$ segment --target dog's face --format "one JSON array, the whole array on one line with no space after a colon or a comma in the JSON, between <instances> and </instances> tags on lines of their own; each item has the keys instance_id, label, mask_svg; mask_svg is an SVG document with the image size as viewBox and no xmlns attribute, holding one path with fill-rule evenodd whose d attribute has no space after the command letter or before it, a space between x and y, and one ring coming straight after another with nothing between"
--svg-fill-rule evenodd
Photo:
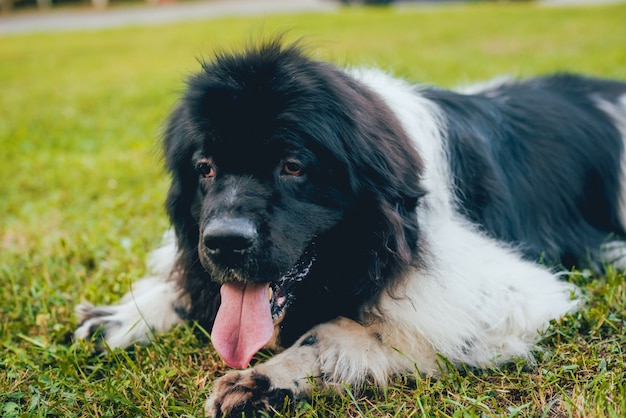
<instances>
[{"instance_id":1,"label":"dog's face","mask_svg":"<svg viewBox=\"0 0 626 418\"><path fill-rule=\"evenodd\" d=\"M322 80L308 73L265 63L268 58L259 56L256 63L229 62L222 60L190 80L188 92L172 117L166 137L166 156L174 177L167 204L183 251L197 251L197 258L207 274L205 278L220 286L221 302L211 331L213 344L228 364L237 367L245 367L253 354L271 338L275 324L293 300L293 284L305 279L316 259L315 241L340 223L353 201L346 166L319 140L319 136L336 136L329 101L318 95Z\"/></svg>"},{"instance_id":2,"label":"dog's face","mask_svg":"<svg viewBox=\"0 0 626 418\"><path fill-rule=\"evenodd\" d=\"M175 154L183 152L186 157L181 166L192 171L183 187L194 189L188 202L192 228L197 228L197 249L200 261L214 282L221 284L236 283L271 283L276 291L286 277L297 276L312 263L315 256L315 240L339 223L353 200L345 163L340 161L319 141L318 136L336 135L328 106L315 90L317 81L308 74L299 74L300 87L296 93L285 86L292 77L281 68L227 69L215 66L211 72L201 73L191 81L192 86L181 106L185 116L183 124L194 133L192 141L171 143ZM274 300L273 312L278 314L278 303ZM181 161L175 167L180 171ZM282 297L288 296L277 292Z\"/></svg>"}]
</instances>

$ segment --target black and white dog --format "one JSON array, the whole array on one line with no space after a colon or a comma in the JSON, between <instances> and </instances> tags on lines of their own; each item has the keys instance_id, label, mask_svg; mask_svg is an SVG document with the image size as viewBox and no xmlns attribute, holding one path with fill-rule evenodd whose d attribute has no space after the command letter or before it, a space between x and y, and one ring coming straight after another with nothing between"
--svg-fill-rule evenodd
<instances>
[{"instance_id":1,"label":"black and white dog","mask_svg":"<svg viewBox=\"0 0 626 418\"><path fill-rule=\"evenodd\" d=\"M559 279L554 267L626 267L626 83L562 74L520 81L502 80L456 92L425 86L414 86L376 70L346 70L309 58L299 46L275 40L237 53L220 53L188 81L188 87L165 130L164 153L172 181L166 205L176 236L153 254L155 274L140 281L118 306L79 305L77 337L89 338L98 328L109 346L127 346L184 321L197 321L211 332L212 343L226 364L244 369L261 347L286 348L270 360L246 370L231 372L216 381L205 409L211 415L220 416L281 405L286 397L307 398L313 386L385 384L391 376L409 372L438 373L440 354L456 365L486 366L529 355L544 328L554 319L579 307L575 287Z\"/></svg>"}]
</instances>

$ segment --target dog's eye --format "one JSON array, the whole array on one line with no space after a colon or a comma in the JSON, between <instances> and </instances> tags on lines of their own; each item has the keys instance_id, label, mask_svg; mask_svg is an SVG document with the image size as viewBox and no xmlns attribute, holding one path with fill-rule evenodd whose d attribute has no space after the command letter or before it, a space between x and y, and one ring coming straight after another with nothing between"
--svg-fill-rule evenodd
<instances>
[{"instance_id":1,"label":"dog's eye","mask_svg":"<svg viewBox=\"0 0 626 418\"><path fill-rule=\"evenodd\" d=\"M215 170L210 160L206 159L202 159L196 163L196 170L198 173L198 175L204 178L213 178L215 175Z\"/></svg>"},{"instance_id":2,"label":"dog's eye","mask_svg":"<svg viewBox=\"0 0 626 418\"><path fill-rule=\"evenodd\" d=\"M301 164L301 163L295 160L286 160L283 165L281 174L286 175L298 177L303 175L303 168Z\"/></svg>"}]
</instances>

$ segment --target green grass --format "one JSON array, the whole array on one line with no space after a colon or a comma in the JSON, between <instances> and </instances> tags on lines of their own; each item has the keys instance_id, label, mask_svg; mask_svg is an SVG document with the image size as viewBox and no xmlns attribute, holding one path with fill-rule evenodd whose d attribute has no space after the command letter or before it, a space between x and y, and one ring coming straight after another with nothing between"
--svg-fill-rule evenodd
<instances>
[{"instance_id":1,"label":"green grass","mask_svg":"<svg viewBox=\"0 0 626 418\"><path fill-rule=\"evenodd\" d=\"M567 69L626 80L626 6L544 9L531 4L471 5L401 11L356 9L327 14L225 19L201 22L66 33L30 34L0 38L0 413L3 417L54 416L198 416L213 379L225 370L210 347L197 340L190 328L178 328L149 346L97 355L89 343L73 343L70 337L75 324L73 308L80 299L106 304L116 301L144 271L144 258L168 226L162 204L169 181L162 168L157 139L163 122L182 86L182 78L199 68L195 57L208 56L215 47L239 46L257 36L289 31L289 38L307 37L314 55L346 65L379 65L409 79L451 86L503 74L526 75ZM605 277L571 276L584 290L588 302L582 311L566 318L548 331L534 365L518 362L494 371L462 370L437 380L415 376L397 380L387 391L343 394L316 393L311 402L300 402L288 416L455 417L492 416L561 417L626 417L626 287L623 273L609 272Z\"/></svg>"}]
</instances>

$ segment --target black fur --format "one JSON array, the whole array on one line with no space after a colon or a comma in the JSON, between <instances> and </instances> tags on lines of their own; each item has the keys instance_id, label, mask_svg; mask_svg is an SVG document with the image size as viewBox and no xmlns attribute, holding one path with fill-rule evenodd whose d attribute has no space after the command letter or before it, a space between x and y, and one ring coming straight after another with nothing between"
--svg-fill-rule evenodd
<instances>
[{"instance_id":1,"label":"black fur","mask_svg":"<svg viewBox=\"0 0 626 418\"><path fill-rule=\"evenodd\" d=\"M620 133L609 116L594 104L599 99L613 103L626 92L626 86L622 83L565 74L561 74L503 85L483 94L468 96L435 89L424 92L425 96L434 101L444 110L448 129L447 142L451 168L459 202L459 211L497 238L518 245L529 259L560 263L567 267L584 266L597 259L601 244L625 234L617 215L620 167L624 144Z\"/></svg>"}]
</instances>

